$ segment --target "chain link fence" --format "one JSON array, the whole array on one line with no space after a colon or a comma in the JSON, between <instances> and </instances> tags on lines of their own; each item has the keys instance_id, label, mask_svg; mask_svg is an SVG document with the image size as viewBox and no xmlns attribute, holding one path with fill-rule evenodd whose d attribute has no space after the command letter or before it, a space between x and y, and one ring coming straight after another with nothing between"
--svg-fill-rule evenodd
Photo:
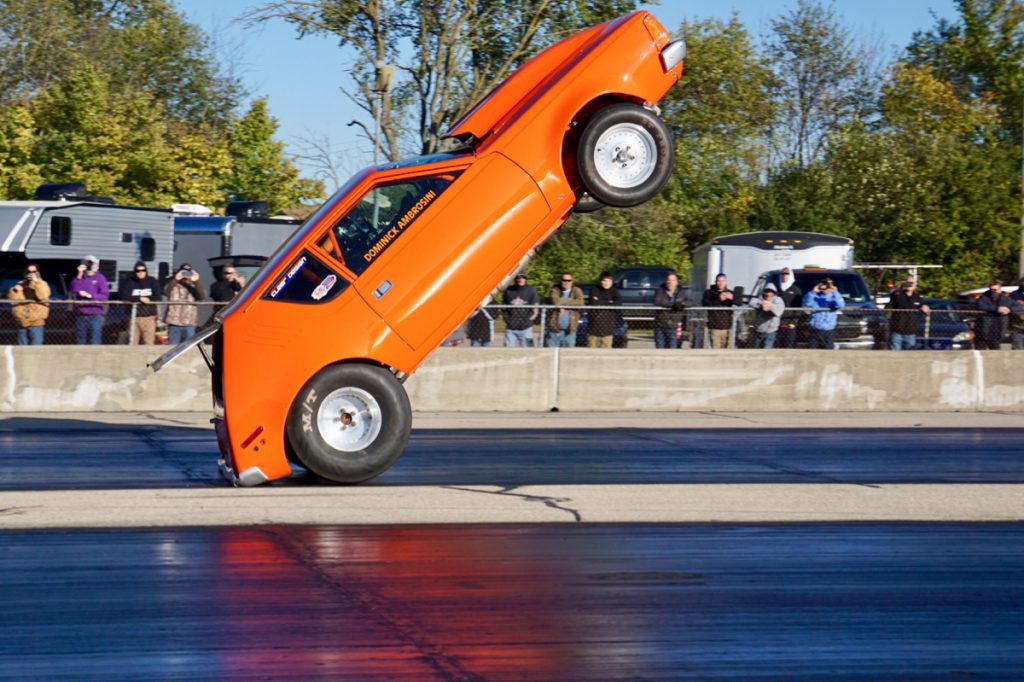
<instances>
[{"instance_id":1,"label":"chain link fence","mask_svg":"<svg viewBox=\"0 0 1024 682\"><path fill-rule=\"evenodd\" d=\"M653 307L594 306L572 307L541 305L528 307L493 304L477 311L446 340L444 345L508 345L634 348L764 348L770 336L772 348L812 348L821 335L816 330L832 311L805 309L786 309L774 334L759 329L756 311L749 307L717 308L686 308L677 312ZM836 349L888 349L896 339L906 347L937 350L993 349L1011 347L1024 350L1024 313L1013 313L1000 319L976 310L932 309L928 313L847 307L834 313L835 326L829 336ZM82 306L95 307L95 302L50 301L47 307L40 340L46 345L77 344ZM128 333L140 323L140 304L112 301L103 303L99 322L89 321L100 329L100 343L133 345L139 342L138 334ZM176 305L196 307L197 330L226 304L206 301L187 304L157 303L154 324L156 344L168 343L167 310ZM12 307L12 301L0 301L0 345L14 345L29 339ZM906 331L916 325L916 333L893 335L893 327Z\"/></svg>"}]
</instances>

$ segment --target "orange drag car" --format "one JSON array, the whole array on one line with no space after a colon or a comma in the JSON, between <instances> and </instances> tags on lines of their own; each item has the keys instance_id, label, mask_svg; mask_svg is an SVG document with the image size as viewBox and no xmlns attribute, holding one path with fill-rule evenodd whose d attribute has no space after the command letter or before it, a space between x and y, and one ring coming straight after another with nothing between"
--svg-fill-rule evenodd
<instances>
[{"instance_id":1,"label":"orange drag car","mask_svg":"<svg viewBox=\"0 0 1024 682\"><path fill-rule=\"evenodd\" d=\"M253 485L291 475L291 461L326 479L353 484L384 472L403 452L411 429L411 408L401 382L575 210L639 205L659 193L671 171L674 151L670 133L652 108L680 77L685 49L647 11L638 11L567 37L532 58L471 109L446 135L462 144L457 151L382 165L356 174L305 222L252 279L216 322L154 363L155 370L191 346L212 337L212 354L201 345L212 371L216 431L225 475L239 485Z\"/></svg>"}]
</instances>

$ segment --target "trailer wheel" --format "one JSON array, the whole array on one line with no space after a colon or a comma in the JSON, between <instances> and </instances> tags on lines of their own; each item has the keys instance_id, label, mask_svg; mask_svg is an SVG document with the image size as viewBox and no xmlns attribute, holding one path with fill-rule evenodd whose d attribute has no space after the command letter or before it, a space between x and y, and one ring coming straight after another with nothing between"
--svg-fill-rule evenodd
<instances>
[{"instance_id":1,"label":"trailer wheel","mask_svg":"<svg viewBox=\"0 0 1024 682\"><path fill-rule=\"evenodd\" d=\"M342 483L358 483L376 477L392 465L402 453L408 441L411 427L411 409L407 394L392 373L383 368L361 364L341 364L324 368L307 381L293 402L287 419L286 432L295 456L303 466L322 478Z\"/></svg>"},{"instance_id":2,"label":"trailer wheel","mask_svg":"<svg viewBox=\"0 0 1024 682\"><path fill-rule=\"evenodd\" d=\"M580 178L586 190L597 202L618 207L636 206L653 198L664 186L670 175L674 158L671 132L658 116L641 106L629 103L620 103L603 108L592 117L585 127L577 149L577 161Z\"/></svg>"}]
</instances>

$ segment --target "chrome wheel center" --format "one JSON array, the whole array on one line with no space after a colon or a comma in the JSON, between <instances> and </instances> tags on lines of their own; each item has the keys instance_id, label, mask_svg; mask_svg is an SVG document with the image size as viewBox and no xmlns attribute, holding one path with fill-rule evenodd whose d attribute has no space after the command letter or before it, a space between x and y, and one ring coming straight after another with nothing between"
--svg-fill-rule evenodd
<instances>
[{"instance_id":1,"label":"chrome wheel center","mask_svg":"<svg viewBox=\"0 0 1024 682\"><path fill-rule=\"evenodd\" d=\"M321 403L316 416L317 428L324 441L335 449L346 452L362 450L374 442L380 433L382 426L380 405L369 392L354 387L344 387L331 392Z\"/></svg>"},{"instance_id":2,"label":"chrome wheel center","mask_svg":"<svg viewBox=\"0 0 1024 682\"><path fill-rule=\"evenodd\" d=\"M657 147L653 136L641 126L631 123L622 123L610 127L599 137L594 150L594 162L598 173L602 180L615 187L625 189L636 187L651 177L654 172L657 159Z\"/></svg>"}]
</instances>

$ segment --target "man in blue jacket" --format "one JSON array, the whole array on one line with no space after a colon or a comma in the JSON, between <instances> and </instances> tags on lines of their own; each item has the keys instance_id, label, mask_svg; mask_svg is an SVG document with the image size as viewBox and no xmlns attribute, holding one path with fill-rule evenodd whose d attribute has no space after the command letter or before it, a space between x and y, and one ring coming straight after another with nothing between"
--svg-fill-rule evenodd
<instances>
[{"instance_id":1,"label":"man in blue jacket","mask_svg":"<svg viewBox=\"0 0 1024 682\"><path fill-rule=\"evenodd\" d=\"M838 315L836 311L843 308L845 304L834 283L830 278L826 278L805 294L802 301L805 308L815 308L810 317L810 330L809 349L834 349L834 333L837 323Z\"/></svg>"}]
</instances>

